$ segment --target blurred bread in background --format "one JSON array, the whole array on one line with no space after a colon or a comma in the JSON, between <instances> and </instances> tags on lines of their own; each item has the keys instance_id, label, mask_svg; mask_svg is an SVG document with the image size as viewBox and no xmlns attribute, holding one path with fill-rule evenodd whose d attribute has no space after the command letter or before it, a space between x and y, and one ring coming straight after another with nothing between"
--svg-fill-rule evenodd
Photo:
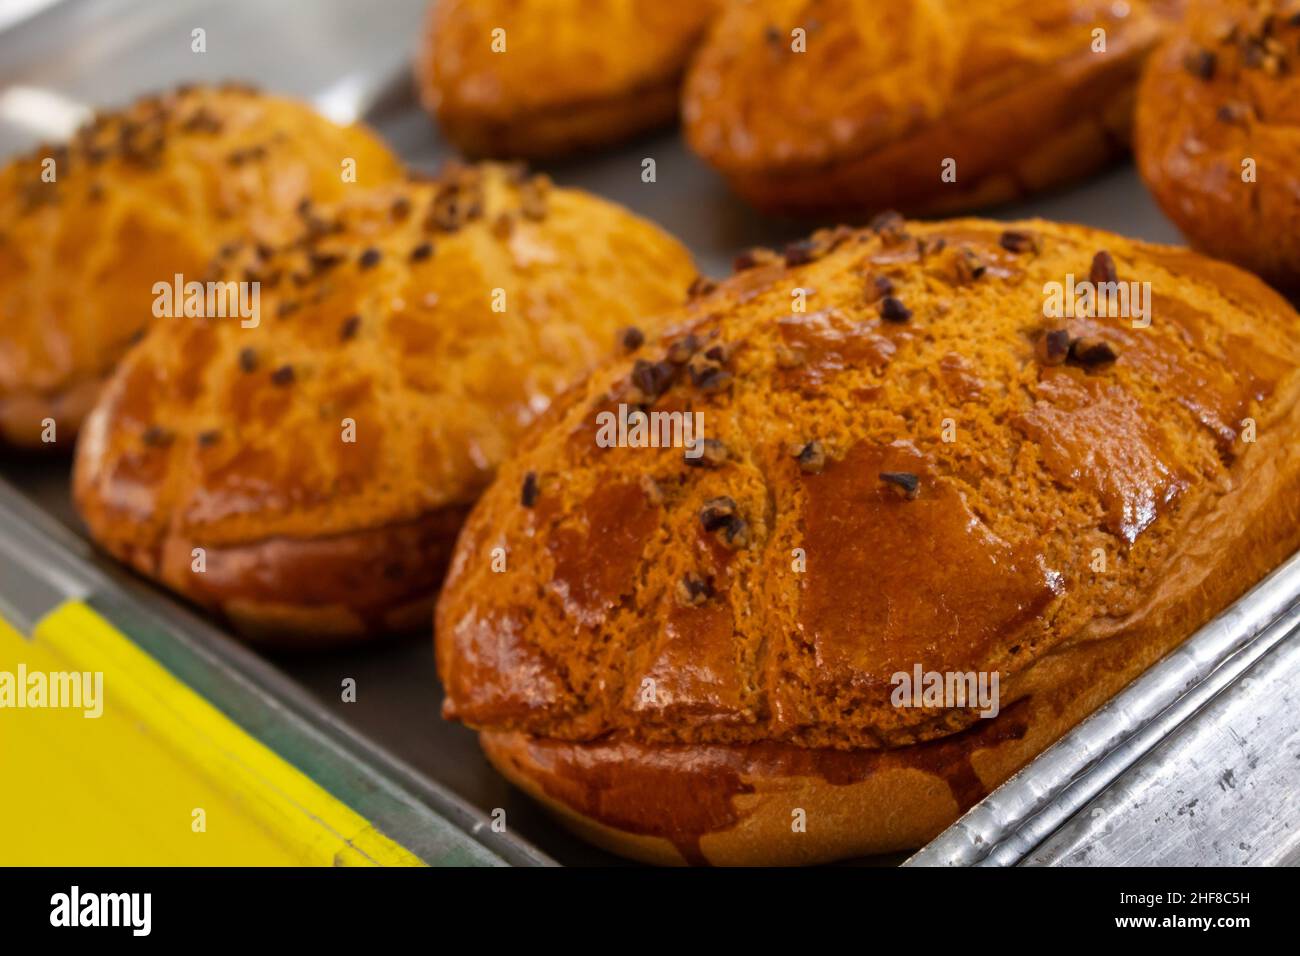
<instances>
[{"instance_id":1,"label":"blurred bread in background","mask_svg":"<svg viewBox=\"0 0 1300 956\"><path fill-rule=\"evenodd\" d=\"M437 118L444 135L467 154L475 156L540 158L562 155L611 144L672 122L677 114L681 78L689 57L721 0L694 0L685 3L660 0L435 0L417 71L422 101Z\"/></svg>"},{"instance_id":2,"label":"blurred bread in background","mask_svg":"<svg viewBox=\"0 0 1300 956\"><path fill-rule=\"evenodd\" d=\"M1258 0L1230 3L1197 2L1185 25L1153 56L1139 90L1135 151L1142 176L1163 209L1197 249L1248 268L1290 294L1300 293L1300 4L1291 0Z\"/></svg>"},{"instance_id":3,"label":"blurred bread in background","mask_svg":"<svg viewBox=\"0 0 1300 956\"><path fill-rule=\"evenodd\" d=\"M725 175L740 196L766 211L849 218L894 208L912 214L952 213L1022 198L1091 174L1128 150L1135 87L1143 61L1181 12L1180 0L774 0L728 3L695 57L684 88L683 116L690 146Z\"/></svg>"},{"instance_id":4,"label":"blurred bread in background","mask_svg":"<svg viewBox=\"0 0 1300 956\"><path fill-rule=\"evenodd\" d=\"M336 201L352 190L400 177L401 164L371 133L360 127L339 127L298 102L229 85L220 87L188 87L139 100L122 111L100 114L65 145L40 146L0 168L0 443L41 446L46 418L55 420L55 446L68 450L105 377L151 321L155 282L203 279L214 253L233 239L276 244L299 228L298 205L308 198Z\"/></svg>"}]
</instances>

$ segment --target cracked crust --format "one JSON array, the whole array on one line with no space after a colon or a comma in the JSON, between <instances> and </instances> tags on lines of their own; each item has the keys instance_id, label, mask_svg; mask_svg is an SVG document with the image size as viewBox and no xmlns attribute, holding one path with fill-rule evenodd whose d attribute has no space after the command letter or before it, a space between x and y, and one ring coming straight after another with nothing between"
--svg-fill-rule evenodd
<instances>
[{"instance_id":1,"label":"cracked crust","mask_svg":"<svg viewBox=\"0 0 1300 956\"><path fill-rule=\"evenodd\" d=\"M1300 292L1300 177L1295 158L1300 154L1300 3L1264 1L1248 3L1201 2L1183 27L1153 56L1139 91L1135 146L1141 175L1164 211L1199 250L1250 269L1292 295ZM1243 161L1255 161L1255 181L1243 182Z\"/></svg>"},{"instance_id":2,"label":"cracked crust","mask_svg":"<svg viewBox=\"0 0 1300 956\"><path fill-rule=\"evenodd\" d=\"M747 269L687 306L664 337L626 360L605 364L525 439L466 522L437 611L437 653L448 715L480 730L488 753L507 775L601 842L636 857L694 862L794 862L911 847L935 832L1216 613L1300 545L1300 376L1292 307L1252 276L1194 254L1076 226L960 220L924 224L884 219L874 231L829 230L778 255L746 256ZM598 448L596 415L622 402L704 413L713 467L689 467L680 448ZM1112 269L1119 281L1152 283L1151 327L1112 318L1043 319L1045 285ZM973 708L895 707L891 676L920 664L927 671L998 671L1001 715L981 721ZM808 800L833 817L821 840L789 842L790 800ZM1072 347L1056 361L1043 351L1046 332L1061 327ZM706 822L684 815L688 797L719 808ZM492 573L488 551L506 548L510 572ZM526 508L520 494L530 475L537 491ZM673 353L695 353L687 366L674 366ZM802 289L807 311L791 311Z\"/></svg>"},{"instance_id":3,"label":"cracked crust","mask_svg":"<svg viewBox=\"0 0 1300 956\"><path fill-rule=\"evenodd\" d=\"M680 82L688 59L718 5L718 0L667 4L656 0L527 0L437 0L432 7L417 71L422 100L449 139L470 156L548 158L614 143L670 123L677 114ZM505 52L492 52L493 30L505 30Z\"/></svg>"},{"instance_id":4,"label":"cracked crust","mask_svg":"<svg viewBox=\"0 0 1300 956\"><path fill-rule=\"evenodd\" d=\"M243 328L239 319L176 318L159 322L123 363L88 422L76 456L73 494L92 537L112 554L202 606L224 613L249 636L303 643L372 635L425 622L461 518L519 434L566 384L614 347L617 329L679 302L695 271L685 250L662 232L613 205L501 167L451 168L442 179L373 189L339 208L304 208L300 239L278 250L241 247L222 262L231 275L256 275L262 283L260 322ZM205 569L195 572L193 549L202 548Z\"/></svg>"},{"instance_id":5,"label":"cracked crust","mask_svg":"<svg viewBox=\"0 0 1300 956\"><path fill-rule=\"evenodd\" d=\"M689 71L682 101L687 137L694 150L723 173L741 196L766 211L800 214L869 214L888 208L929 215L967 210L1024 197L1088 175L1127 151L1135 88L1142 62L1181 11L1182 0L1114 4L1106 0L988 0L960 3L943 0L758 0L730 5L714 24ZM792 52L790 32L797 28L806 30L806 53ZM1106 30L1106 52L1093 52L1094 29ZM955 160L955 182L940 179L944 161Z\"/></svg>"},{"instance_id":6,"label":"cracked crust","mask_svg":"<svg viewBox=\"0 0 1300 956\"><path fill-rule=\"evenodd\" d=\"M289 238L297 227L296 205L308 196L337 201L353 188L375 185L400 176L399 162L363 127L338 127L297 102L230 86L186 88L139 100L124 110L100 115L64 146L44 145L0 168L0 441L22 446L41 445L44 418L57 421L56 447L69 450L98 388L150 322L155 284L179 273L192 280L205 280L209 262L222 244L237 237L275 243ZM356 162L356 184L343 183L340 171L344 157ZM43 160L54 159L54 182L42 181Z\"/></svg>"}]
</instances>

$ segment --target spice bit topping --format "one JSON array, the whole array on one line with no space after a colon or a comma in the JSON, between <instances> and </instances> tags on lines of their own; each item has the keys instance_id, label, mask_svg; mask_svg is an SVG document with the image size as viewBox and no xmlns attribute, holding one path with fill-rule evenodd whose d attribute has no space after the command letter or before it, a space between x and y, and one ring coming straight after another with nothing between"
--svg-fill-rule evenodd
<instances>
[{"instance_id":1,"label":"spice bit topping","mask_svg":"<svg viewBox=\"0 0 1300 956\"><path fill-rule=\"evenodd\" d=\"M1038 242L1036 237L1029 233L1016 230L1006 230L1001 235L999 241L1000 246L1010 252L1018 254L1028 252L1038 252Z\"/></svg>"},{"instance_id":2,"label":"spice bit topping","mask_svg":"<svg viewBox=\"0 0 1300 956\"><path fill-rule=\"evenodd\" d=\"M868 225L869 229L879 235L886 245L894 245L905 240L908 236L906 229L906 221L898 211L889 210L881 213L872 218Z\"/></svg>"},{"instance_id":3,"label":"spice bit topping","mask_svg":"<svg viewBox=\"0 0 1300 956\"><path fill-rule=\"evenodd\" d=\"M817 257L817 245L811 240L805 239L788 244L783 251L786 266L800 266L814 261Z\"/></svg>"},{"instance_id":4,"label":"spice bit topping","mask_svg":"<svg viewBox=\"0 0 1300 956\"><path fill-rule=\"evenodd\" d=\"M688 367L691 384L706 394L712 394L722 391L730 385L733 379L733 374L712 361L693 360Z\"/></svg>"},{"instance_id":5,"label":"spice bit topping","mask_svg":"<svg viewBox=\"0 0 1300 956\"><path fill-rule=\"evenodd\" d=\"M932 254L936 254L944 250L947 245L947 238L940 236L938 237L921 237L917 239L917 251L919 258L924 259Z\"/></svg>"},{"instance_id":6,"label":"spice bit topping","mask_svg":"<svg viewBox=\"0 0 1300 956\"><path fill-rule=\"evenodd\" d=\"M688 573L678 580L675 591L676 599L679 605L686 607L696 607L702 605L712 597L714 593L711 579L692 573Z\"/></svg>"},{"instance_id":7,"label":"spice bit topping","mask_svg":"<svg viewBox=\"0 0 1300 956\"><path fill-rule=\"evenodd\" d=\"M881 316L884 321L895 323L906 323L912 316L912 311L908 308L897 298L893 296L887 296L881 301L880 312Z\"/></svg>"},{"instance_id":8,"label":"spice bit topping","mask_svg":"<svg viewBox=\"0 0 1300 956\"><path fill-rule=\"evenodd\" d=\"M978 280L986 274L987 266L978 254L968 247L961 247L954 259L954 267L958 281L963 284Z\"/></svg>"},{"instance_id":9,"label":"spice bit topping","mask_svg":"<svg viewBox=\"0 0 1300 956\"><path fill-rule=\"evenodd\" d=\"M867 303L873 303L885 297L893 295L895 288L893 281L888 275L878 274L869 278L865 294Z\"/></svg>"},{"instance_id":10,"label":"spice bit topping","mask_svg":"<svg viewBox=\"0 0 1300 956\"><path fill-rule=\"evenodd\" d=\"M916 474L909 472L880 472L879 478L897 490L908 500L914 500L919 494L920 481Z\"/></svg>"},{"instance_id":11,"label":"spice bit topping","mask_svg":"<svg viewBox=\"0 0 1300 956\"><path fill-rule=\"evenodd\" d=\"M647 401L652 402L664 393L671 385L676 374L676 369L672 363L665 361L651 363L643 359L637 359L630 377L633 385Z\"/></svg>"},{"instance_id":12,"label":"spice bit topping","mask_svg":"<svg viewBox=\"0 0 1300 956\"><path fill-rule=\"evenodd\" d=\"M687 363L700 348L702 343L694 333L689 333L669 345L666 355L668 362L679 365Z\"/></svg>"},{"instance_id":13,"label":"spice bit topping","mask_svg":"<svg viewBox=\"0 0 1300 956\"><path fill-rule=\"evenodd\" d=\"M536 473L530 470L525 476L522 485L520 499L522 506L526 508L533 508L538 498L540 490Z\"/></svg>"},{"instance_id":14,"label":"spice bit topping","mask_svg":"<svg viewBox=\"0 0 1300 956\"><path fill-rule=\"evenodd\" d=\"M1039 341L1034 343L1034 355L1041 365L1062 365L1070 355L1070 333L1065 329L1049 329L1039 337Z\"/></svg>"},{"instance_id":15,"label":"spice bit topping","mask_svg":"<svg viewBox=\"0 0 1300 956\"><path fill-rule=\"evenodd\" d=\"M342 324L340 330L340 339L343 341L349 341L355 337L359 330L361 323L361 316L354 314L346 318Z\"/></svg>"},{"instance_id":16,"label":"spice bit topping","mask_svg":"<svg viewBox=\"0 0 1300 956\"><path fill-rule=\"evenodd\" d=\"M326 271L342 262L344 257L341 253L333 253L316 250L313 250L308 257L309 264L313 271L318 273Z\"/></svg>"},{"instance_id":17,"label":"spice bit topping","mask_svg":"<svg viewBox=\"0 0 1300 956\"><path fill-rule=\"evenodd\" d=\"M363 270L372 268L380 262L382 255L378 248L371 247L364 250L358 260L359 267Z\"/></svg>"},{"instance_id":18,"label":"spice bit topping","mask_svg":"<svg viewBox=\"0 0 1300 956\"><path fill-rule=\"evenodd\" d=\"M1198 49L1188 53L1184 59L1183 66L1188 72L1202 80L1209 81L1214 77L1217 65L1217 57L1214 52L1203 49Z\"/></svg>"},{"instance_id":19,"label":"spice bit topping","mask_svg":"<svg viewBox=\"0 0 1300 956\"><path fill-rule=\"evenodd\" d=\"M441 182L424 221L426 231L439 230L445 232L455 232L464 225L481 217L483 213L483 199L481 183L472 177Z\"/></svg>"},{"instance_id":20,"label":"spice bit topping","mask_svg":"<svg viewBox=\"0 0 1300 956\"><path fill-rule=\"evenodd\" d=\"M395 199L390 208L390 214L393 220L398 222L403 221L409 217L412 208L412 204L409 198L402 196Z\"/></svg>"},{"instance_id":21,"label":"spice bit topping","mask_svg":"<svg viewBox=\"0 0 1300 956\"><path fill-rule=\"evenodd\" d=\"M824 445L819 440L811 440L798 449L795 456L802 472L809 474L819 474L824 470L826 462L826 454Z\"/></svg>"},{"instance_id":22,"label":"spice bit topping","mask_svg":"<svg viewBox=\"0 0 1300 956\"><path fill-rule=\"evenodd\" d=\"M1239 100L1232 100L1221 105L1217 111L1216 116L1220 122L1230 125L1245 126L1252 113L1251 106Z\"/></svg>"},{"instance_id":23,"label":"spice bit topping","mask_svg":"<svg viewBox=\"0 0 1300 956\"><path fill-rule=\"evenodd\" d=\"M733 261L733 268L735 272L742 272L763 265L767 265L779 261L779 257L775 253L768 249L756 247L745 251L736 256Z\"/></svg>"},{"instance_id":24,"label":"spice bit topping","mask_svg":"<svg viewBox=\"0 0 1300 956\"><path fill-rule=\"evenodd\" d=\"M720 527L717 537L719 541L730 550L740 550L748 548L751 539L749 525L744 519L738 516L733 516Z\"/></svg>"},{"instance_id":25,"label":"spice bit topping","mask_svg":"<svg viewBox=\"0 0 1300 956\"><path fill-rule=\"evenodd\" d=\"M733 498L726 496L721 496L707 500L699 512L700 522L706 531L713 532L723 527L728 521L737 516L738 506Z\"/></svg>"},{"instance_id":26,"label":"spice bit topping","mask_svg":"<svg viewBox=\"0 0 1300 956\"><path fill-rule=\"evenodd\" d=\"M626 328L619 333L619 341L623 349L629 352L633 352L640 348L645 342L645 337L643 332L635 326L631 326Z\"/></svg>"},{"instance_id":27,"label":"spice bit topping","mask_svg":"<svg viewBox=\"0 0 1300 956\"><path fill-rule=\"evenodd\" d=\"M250 347L244 347L239 353L239 367L242 372L247 373L252 373L257 369L258 365L257 353Z\"/></svg>"},{"instance_id":28,"label":"spice bit topping","mask_svg":"<svg viewBox=\"0 0 1300 956\"><path fill-rule=\"evenodd\" d=\"M220 430L207 430L198 434L197 438L197 442L200 447L210 447L218 442L222 436Z\"/></svg>"},{"instance_id":29,"label":"spice bit topping","mask_svg":"<svg viewBox=\"0 0 1300 956\"><path fill-rule=\"evenodd\" d=\"M154 448L162 448L170 446L174 440L175 435L172 431L157 425L150 425L142 434L142 441L146 446Z\"/></svg>"},{"instance_id":30,"label":"spice bit topping","mask_svg":"<svg viewBox=\"0 0 1300 956\"><path fill-rule=\"evenodd\" d=\"M1095 337L1080 337L1071 342L1069 350L1069 360L1087 368L1092 368L1114 362L1118 356L1117 352L1109 342Z\"/></svg>"},{"instance_id":31,"label":"spice bit topping","mask_svg":"<svg viewBox=\"0 0 1300 956\"><path fill-rule=\"evenodd\" d=\"M1069 356L1070 346L1070 338L1068 330L1060 328L1045 331L1035 344L1035 356L1040 363L1047 366L1055 366L1063 364Z\"/></svg>"},{"instance_id":32,"label":"spice bit topping","mask_svg":"<svg viewBox=\"0 0 1300 956\"><path fill-rule=\"evenodd\" d=\"M294 383L296 379L296 374L292 365L287 364L278 368L272 373L271 378L272 383L277 386L284 387L288 386Z\"/></svg>"},{"instance_id":33,"label":"spice bit topping","mask_svg":"<svg viewBox=\"0 0 1300 956\"><path fill-rule=\"evenodd\" d=\"M708 295L717 288L717 283L713 280L703 275L697 275L689 286L687 291L688 301Z\"/></svg>"},{"instance_id":34,"label":"spice bit topping","mask_svg":"<svg viewBox=\"0 0 1300 956\"><path fill-rule=\"evenodd\" d=\"M686 447L684 454L684 462L691 467L717 468L725 464L729 456L726 446L719 440L710 438L698 439L695 447ZM690 454L698 448L699 454L694 457Z\"/></svg>"},{"instance_id":35,"label":"spice bit topping","mask_svg":"<svg viewBox=\"0 0 1300 956\"><path fill-rule=\"evenodd\" d=\"M1118 274L1115 262L1109 252L1104 249L1096 253L1092 261L1090 269L1090 281L1095 284L1118 282Z\"/></svg>"},{"instance_id":36,"label":"spice bit topping","mask_svg":"<svg viewBox=\"0 0 1300 956\"><path fill-rule=\"evenodd\" d=\"M432 243L426 241L416 246L410 253L410 261L413 263L425 261L433 255L434 248Z\"/></svg>"}]
</instances>

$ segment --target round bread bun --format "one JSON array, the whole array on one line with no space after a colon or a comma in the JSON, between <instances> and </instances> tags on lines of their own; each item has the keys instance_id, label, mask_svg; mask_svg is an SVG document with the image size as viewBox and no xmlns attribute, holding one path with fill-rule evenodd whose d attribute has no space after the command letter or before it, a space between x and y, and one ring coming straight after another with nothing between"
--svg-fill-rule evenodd
<instances>
[{"instance_id":1,"label":"round bread bun","mask_svg":"<svg viewBox=\"0 0 1300 956\"><path fill-rule=\"evenodd\" d=\"M446 557L464 514L523 428L545 411L552 397L617 345L617 330L682 301L695 270L679 243L614 204L500 167L450 169L439 181L402 183L362 193L338 208L304 207L300 239L276 251L246 244L229 251L226 275L260 281L259 317L160 319L120 366L88 421L76 451L74 497L91 536L113 555L192 601L218 612L251 637L306 646L428 625Z\"/></svg>"},{"instance_id":2,"label":"round bread bun","mask_svg":"<svg viewBox=\"0 0 1300 956\"><path fill-rule=\"evenodd\" d=\"M1141 64L1182 6L1181 0L966 0L756 0L726 6L690 66L683 96L683 112L689 145L725 175L738 194L764 211L844 217L892 208L915 214L953 213L1025 197L1088 175L1127 151L1134 91Z\"/></svg>"},{"instance_id":3,"label":"round bread bun","mask_svg":"<svg viewBox=\"0 0 1300 956\"><path fill-rule=\"evenodd\" d=\"M444 134L466 154L475 156L539 158L552 157L610 144L670 123L677 114L680 83L688 58L721 0L675 3L647 0L435 0L416 71L423 102L437 118Z\"/></svg>"},{"instance_id":4,"label":"round bread bun","mask_svg":"<svg viewBox=\"0 0 1300 956\"><path fill-rule=\"evenodd\" d=\"M1300 109L1300 3L1267 1L1248 3L1201 2L1183 27L1153 56L1140 86L1135 143L1140 172L1164 211L1199 250L1250 269L1290 294L1300 293Z\"/></svg>"},{"instance_id":5,"label":"round bread bun","mask_svg":"<svg viewBox=\"0 0 1300 956\"><path fill-rule=\"evenodd\" d=\"M236 237L271 243L285 240L298 228L297 205L308 196L333 202L353 190L400 177L400 163L364 127L337 127L302 104L232 84L219 87L190 87L142 99L122 111L100 114L64 146L41 146L0 168L0 443L71 450L75 436L103 381L151 320L155 283L179 275L202 280L216 250ZM356 174L345 181L344 162L350 160Z\"/></svg>"},{"instance_id":6,"label":"round bread bun","mask_svg":"<svg viewBox=\"0 0 1300 956\"><path fill-rule=\"evenodd\" d=\"M828 229L779 253L746 253L739 273L667 317L669 328L632 355L607 361L527 433L465 522L436 613L436 650L447 715L476 729L495 766L583 835L621 854L658 863L798 864L918 847L1300 547L1300 358L1294 309L1254 276L1185 250L1150 245L1081 226L960 220L914 224L886 215L869 230ZM899 698L901 679L918 673L998 678L996 702ZM1058 310L1053 285L1094 288L1092 303ZM1133 298L1099 309L1104 284L1133 284ZM610 430L611 417L627 417L622 437Z\"/></svg>"}]
</instances>

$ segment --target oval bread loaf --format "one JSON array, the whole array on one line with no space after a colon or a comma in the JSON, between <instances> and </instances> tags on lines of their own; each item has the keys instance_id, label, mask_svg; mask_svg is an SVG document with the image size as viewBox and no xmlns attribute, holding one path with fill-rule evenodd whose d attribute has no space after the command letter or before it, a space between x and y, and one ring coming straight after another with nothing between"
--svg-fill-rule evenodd
<instances>
[{"instance_id":1,"label":"oval bread loaf","mask_svg":"<svg viewBox=\"0 0 1300 956\"><path fill-rule=\"evenodd\" d=\"M1285 2L1199 2L1183 27L1152 58L1140 87L1135 140L1140 173L1164 210L1197 249L1248 268L1289 293L1300 293L1300 82L1300 4Z\"/></svg>"},{"instance_id":2,"label":"oval bread loaf","mask_svg":"<svg viewBox=\"0 0 1300 956\"><path fill-rule=\"evenodd\" d=\"M287 240L298 227L296 208L305 197L336 201L351 191L401 176L400 163L365 128L339 127L298 102L262 95L238 84L219 87L189 87L139 100L122 111L100 114L64 146L42 146L0 168L0 442L71 449L77 431L105 378L151 320L157 282L172 282L175 274L201 280L216 250L236 237L271 243Z\"/></svg>"},{"instance_id":3,"label":"oval bread loaf","mask_svg":"<svg viewBox=\"0 0 1300 956\"><path fill-rule=\"evenodd\" d=\"M694 273L688 253L671 238L613 204L499 167L453 169L437 182L412 182L373 190L335 208L303 207L301 239L277 251L247 245L230 251L227 274L261 281L260 319L179 317L161 320L117 370L78 444L74 481L75 499L92 537L118 558L183 595L226 616L250 636L308 645L427 625L445 559L467 509L524 427L545 411L553 396L616 346L617 329L682 301Z\"/></svg>"},{"instance_id":4,"label":"oval bread loaf","mask_svg":"<svg viewBox=\"0 0 1300 956\"><path fill-rule=\"evenodd\" d=\"M1077 226L959 220L914 225L886 215L869 230L827 230L778 254L747 253L738 274L672 316L673 328L629 357L605 364L530 431L467 519L438 608L436 649L448 716L478 729L487 754L503 773L591 839L628 856L659 862L808 863L919 846L1300 546L1300 374L1294 309L1256 278L1201 256ZM991 708L965 700L899 698L900 675L999 679ZM494 548L509 555L506 573L493 572Z\"/></svg>"},{"instance_id":5,"label":"oval bread loaf","mask_svg":"<svg viewBox=\"0 0 1300 956\"><path fill-rule=\"evenodd\" d=\"M435 114L445 135L470 156L548 158L613 143L671 122L677 114L680 82L688 59L721 0L674 3L645 0L435 0L418 65L418 79L425 108Z\"/></svg>"},{"instance_id":6,"label":"oval bread loaf","mask_svg":"<svg viewBox=\"0 0 1300 956\"><path fill-rule=\"evenodd\" d=\"M952 213L1024 197L1090 174L1127 151L1136 83L1143 60L1182 11L1182 0L964 0L754 0L726 5L692 62L684 90L683 111L688 141L744 198L765 211L804 214L873 213L892 208L918 214Z\"/></svg>"}]
</instances>

